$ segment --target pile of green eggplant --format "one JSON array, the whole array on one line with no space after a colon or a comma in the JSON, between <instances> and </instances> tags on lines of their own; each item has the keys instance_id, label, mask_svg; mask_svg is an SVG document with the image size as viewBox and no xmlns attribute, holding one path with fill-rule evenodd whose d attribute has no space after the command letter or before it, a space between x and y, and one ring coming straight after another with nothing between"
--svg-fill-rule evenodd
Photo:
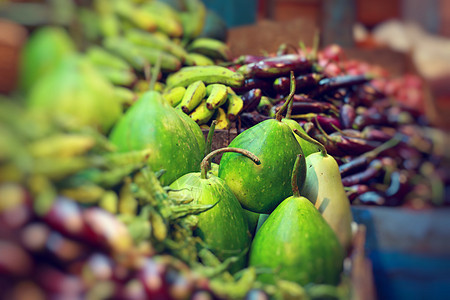
<instances>
[{"instance_id":1,"label":"pile of green eggplant","mask_svg":"<svg viewBox=\"0 0 450 300\"><path fill-rule=\"evenodd\" d=\"M199 125L182 111L172 107L157 90L146 91L106 132L95 124L68 128L66 124L47 117L43 110L31 110L12 99L2 99L1 132L7 147L2 149L0 164L0 223L0 247L5 259L0 259L0 281L5 296L19 298L25 293L34 298L68 297L102 299L237 299L257 297L320 299L325 296L340 299L349 299L351 287L343 263L351 248L352 233L350 203L345 194L337 164L320 143L312 139L282 116L282 111L292 108L293 88L285 106L275 118L261 123L238 135L228 147L210 151L217 121L212 122L206 142ZM306 156L299 141L321 150ZM219 165L212 163L212 159L221 153L222 157Z\"/></svg>"}]
</instances>

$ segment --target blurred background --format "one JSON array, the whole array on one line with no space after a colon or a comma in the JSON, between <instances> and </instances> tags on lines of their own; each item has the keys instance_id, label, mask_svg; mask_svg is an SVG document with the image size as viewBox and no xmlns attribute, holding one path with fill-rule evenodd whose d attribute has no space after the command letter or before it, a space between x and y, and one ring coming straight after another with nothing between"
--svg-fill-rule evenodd
<instances>
[{"instance_id":1,"label":"blurred background","mask_svg":"<svg viewBox=\"0 0 450 300\"><path fill-rule=\"evenodd\" d=\"M348 55L352 58L360 58L370 62L379 63L395 75L413 72L425 79L431 95L432 106L429 110L429 117L448 129L449 123L444 117L450 110L450 86L446 84L450 77L450 0L381 0L377 1L365 0L244 0L204 0L205 5L222 19L228 29L227 42L230 46L234 56L245 54L259 54L263 51L276 51L279 45L288 41L295 45L302 40L307 46L312 43L315 31L319 29L321 46L336 43L345 48L349 48ZM0 81L0 90L7 91L14 83L14 68L11 64L19 46L24 40L24 32L8 24L6 20L17 22L31 30L36 26L47 23L54 24L69 24L74 13L73 4L86 5L91 0L0 0L0 18L4 18L0 28L0 62L1 74L11 74ZM177 0L165 0L176 5Z\"/></svg>"}]
</instances>

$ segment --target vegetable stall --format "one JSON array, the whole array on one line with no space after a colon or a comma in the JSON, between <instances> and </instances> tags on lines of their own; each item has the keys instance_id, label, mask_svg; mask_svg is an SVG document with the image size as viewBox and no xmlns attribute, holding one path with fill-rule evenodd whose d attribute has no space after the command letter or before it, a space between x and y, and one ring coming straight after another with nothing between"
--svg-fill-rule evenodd
<instances>
[{"instance_id":1,"label":"vegetable stall","mask_svg":"<svg viewBox=\"0 0 450 300\"><path fill-rule=\"evenodd\" d=\"M368 255L377 223L365 223L364 216L373 208L403 211L445 210L450 203L447 192L449 180L448 135L429 118L424 82L414 74L392 76L384 66L348 57L347 50L337 45L321 45L318 32L312 41L290 40L260 54L237 53L232 45L239 42L220 17L199 0L167 1L96 0L92 1L65 1L66 9L47 3L33 3L36 15L25 23L16 13L27 4L5 3L3 17L12 17L0 24L9 31L11 43L1 49L15 46L18 54L3 64L1 70L16 70L0 83L0 239L0 288L3 297L10 299L86 298L98 299L375 299L377 294ZM45 19L49 11L57 17L50 25Z\"/></svg>"}]
</instances>

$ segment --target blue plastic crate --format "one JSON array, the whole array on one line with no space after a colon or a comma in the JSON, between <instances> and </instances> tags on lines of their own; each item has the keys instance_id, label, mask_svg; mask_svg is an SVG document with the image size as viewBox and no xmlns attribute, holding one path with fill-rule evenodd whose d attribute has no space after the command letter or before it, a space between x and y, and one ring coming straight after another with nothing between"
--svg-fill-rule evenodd
<instances>
[{"instance_id":1,"label":"blue plastic crate","mask_svg":"<svg viewBox=\"0 0 450 300\"><path fill-rule=\"evenodd\" d=\"M378 298L383 300L450 299L450 210L445 208L421 211L413 211L400 208L374 207L360 207L356 206L352 208L355 221L366 226L366 253L372 264L376 291Z\"/></svg>"},{"instance_id":2,"label":"blue plastic crate","mask_svg":"<svg viewBox=\"0 0 450 300\"><path fill-rule=\"evenodd\" d=\"M229 28L233 27L253 24L256 22L257 10L257 0L225 0L227 1L219 0L203 0L203 1L207 8L214 12L223 18Z\"/></svg>"}]
</instances>

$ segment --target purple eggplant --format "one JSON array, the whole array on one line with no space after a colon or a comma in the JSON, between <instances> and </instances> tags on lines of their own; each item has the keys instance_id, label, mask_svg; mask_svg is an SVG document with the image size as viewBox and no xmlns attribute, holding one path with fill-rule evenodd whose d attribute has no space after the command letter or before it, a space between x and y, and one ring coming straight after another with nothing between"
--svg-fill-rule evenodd
<instances>
[{"instance_id":1,"label":"purple eggplant","mask_svg":"<svg viewBox=\"0 0 450 300\"><path fill-rule=\"evenodd\" d=\"M358 201L363 204L374 205L384 205L386 201L385 197L379 192L371 190L364 193L360 194L357 198Z\"/></svg>"},{"instance_id":2,"label":"purple eggplant","mask_svg":"<svg viewBox=\"0 0 450 300\"><path fill-rule=\"evenodd\" d=\"M243 85L239 87L234 87L233 90L238 94L242 94L249 91L253 89L260 88L264 95L275 96L275 93L273 89L272 82L271 80L258 78L247 78L249 79L245 79Z\"/></svg>"},{"instance_id":3,"label":"purple eggplant","mask_svg":"<svg viewBox=\"0 0 450 300\"><path fill-rule=\"evenodd\" d=\"M387 116L383 113L378 112L374 112L369 110L363 114L357 115L354 120L352 127L353 128L359 130L361 130L370 125L388 125L389 123Z\"/></svg>"},{"instance_id":4,"label":"purple eggplant","mask_svg":"<svg viewBox=\"0 0 450 300\"><path fill-rule=\"evenodd\" d=\"M345 75L341 76L333 77L329 78L325 78L319 81L319 85L317 89L312 93L313 98L326 94L332 93L339 89L344 88L360 85L364 84L370 81L373 77L366 75Z\"/></svg>"},{"instance_id":5,"label":"purple eggplant","mask_svg":"<svg viewBox=\"0 0 450 300\"><path fill-rule=\"evenodd\" d=\"M378 156L385 151L394 147L401 141L397 138L393 138L370 151L364 153L339 166L340 174L344 177L362 170ZM385 161L381 158L382 163L387 167L391 165L389 161Z\"/></svg>"},{"instance_id":6,"label":"purple eggplant","mask_svg":"<svg viewBox=\"0 0 450 300\"><path fill-rule=\"evenodd\" d=\"M370 159L366 156L362 155L355 157L348 162L340 165L339 168L340 173L342 177L346 176L350 174L362 171L363 169L367 167L367 163L368 164Z\"/></svg>"},{"instance_id":7,"label":"purple eggplant","mask_svg":"<svg viewBox=\"0 0 450 300\"><path fill-rule=\"evenodd\" d=\"M302 56L295 54L280 55L282 56L269 57L259 61L241 66L238 70L246 78L256 77L261 78L274 78L287 75L292 71L297 75L311 73L313 69L313 62L307 59Z\"/></svg>"},{"instance_id":8,"label":"purple eggplant","mask_svg":"<svg viewBox=\"0 0 450 300\"><path fill-rule=\"evenodd\" d=\"M83 282L81 277L73 276L53 267L47 265L42 267L37 268L36 280L40 287L41 287L46 291L47 295L52 295L47 298L49 299L80 299L86 291L86 287Z\"/></svg>"},{"instance_id":9,"label":"purple eggplant","mask_svg":"<svg viewBox=\"0 0 450 300\"><path fill-rule=\"evenodd\" d=\"M371 190L369 186L364 184L357 184L345 188L347 196L352 203L356 198L362 194L367 192Z\"/></svg>"},{"instance_id":10,"label":"purple eggplant","mask_svg":"<svg viewBox=\"0 0 450 300\"><path fill-rule=\"evenodd\" d=\"M343 136L336 132L335 139L338 147L347 154L359 155L372 150L381 145L381 143L379 142L366 140L364 139L348 137Z\"/></svg>"},{"instance_id":11,"label":"purple eggplant","mask_svg":"<svg viewBox=\"0 0 450 300\"><path fill-rule=\"evenodd\" d=\"M379 91L370 84L366 84L359 86L355 94L355 95L358 100L357 99L357 104L363 106L370 107L376 104L380 103L380 99L388 99L383 93Z\"/></svg>"},{"instance_id":12,"label":"purple eggplant","mask_svg":"<svg viewBox=\"0 0 450 300\"><path fill-rule=\"evenodd\" d=\"M0 240L0 279L4 276L8 277L23 276L28 275L32 272L33 268L34 262L31 256L18 244L12 241L8 240Z\"/></svg>"},{"instance_id":13,"label":"purple eggplant","mask_svg":"<svg viewBox=\"0 0 450 300\"><path fill-rule=\"evenodd\" d=\"M391 139L396 135L396 131L394 128L388 127L379 127L377 128L373 126L369 126L364 128L364 129L361 133L363 138L368 140L385 142Z\"/></svg>"},{"instance_id":14,"label":"purple eggplant","mask_svg":"<svg viewBox=\"0 0 450 300\"><path fill-rule=\"evenodd\" d=\"M410 183L410 179L409 172L405 170L397 170L392 172L390 176L390 183L388 188L386 189L385 194L388 198L399 201L402 201L411 188Z\"/></svg>"},{"instance_id":15,"label":"purple eggplant","mask_svg":"<svg viewBox=\"0 0 450 300\"><path fill-rule=\"evenodd\" d=\"M333 133L337 130L341 130L342 126L338 118L330 115L323 115L319 114L315 117L317 121L327 133Z\"/></svg>"},{"instance_id":16,"label":"purple eggplant","mask_svg":"<svg viewBox=\"0 0 450 300\"><path fill-rule=\"evenodd\" d=\"M239 116L242 128L249 128L261 122L272 118L269 117L258 113L259 112L254 111L252 112L245 112L240 114L240 116Z\"/></svg>"},{"instance_id":17,"label":"purple eggplant","mask_svg":"<svg viewBox=\"0 0 450 300\"><path fill-rule=\"evenodd\" d=\"M358 96L356 92L354 92L354 89L350 89L347 93L346 92L343 98L342 97L342 102L345 104L347 104L355 108L359 106L360 102L360 98Z\"/></svg>"},{"instance_id":18,"label":"purple eggplant","mask_svg":"<svg viewBox=\"0 0 450 300\"><path fill-rule=\"evenodd\" d=\"M320 143L324 145L326 149L329 154L335 157L341 157L347 154L343 151L343 150L339 148L336 142L323 134L314 134L316 135L312 135L314 139L318 140Z\"/></svg>"},{"instance_id":19,"label":"purple eggplant","mask_svg":"<svg viewBox=\"0 0 450 300\"><path fill-rule=\"evenodd\" d=\"M301 75L296 77L296 93L306 93L317 87L319 82L323 77L322 75L315 73L309 73L311 74ZM290 79L286 76L276 78L273 84L273 87L276 92L282 94L288 94L290 90Z\"/></svg>"},{"instance_id":20,"label":"purple eggplant","mask_svg":"<svg viewBox=\"0 0 450 300\"><path fill-rule=\"evenodd\" d=\"M243 65L247 64L254 63L258 62L267 58L267 56L248 55L242 55L233 60L233 63L239 65Z\"/></svg>"},{"instance_id":21,"label":"purple eggplant","mask_svg":"<svg viewBox=\"0 0 450 300\"><path fill-rule=\"evenodd\" d=\"M340 109L339 116L340 122L343 128L346 129L352 128L353 123L356 116L356 112L354 107L349 104L343 104Z\"/></svg>"},{"instance_id":22,"label":"purple eggplant","mask_svg":"<svg viewBox=\"0 0 450 300\"><path fill-rule=\"evenodd\" d=\"M382 162L380 160L376 159L369 164L369 165L366 169L362 171L342 178L342 182L344 186L349 187L347 186L352 186L358 184L365 184L370 180L375 178L381 173L383 166Z\"/></svg>"},{"instance_id":23,"label":"purple eggplant","mask_svg":"<svg viewBox=\"0 0 450 300\"><path fill-rule=\"evenodd\" d=\"M257 88L249 91L240 96L242 97L243 103L243 107L242 111L247 112L249 112L255 110L258 106L260 102L262 96L262 92L261 89Z\"/></svg>"},{"instance_id":24,"label":"purple eggplant","mask_svg":"<svg viewBox=\"0 0 450 300\"><path fill-rule=\"evenodd\" d=\"M337 112L338 110L335 106L327 102L313 101L293 101L292 104L292 115L313 114L332 112ZM285 101L282 101L276 104L275 110L278 111L283 105Z\"/></svg>"},{"instance_id":25,"label":"purple eggplant","mask_svg":"<svg viewBox=\"0 0 450 300\"><path fill-rule=\"evenodd\" d=\"M170 299L168 284L165 278L167 270L166 266L162 264L157 262L153 258L148 258L144 263L142 267L139 271L138 277L140 281L144 287L146 294L149 299ZM155 284L156 281L159 284Z\"/></svg>"}]
</instances>

